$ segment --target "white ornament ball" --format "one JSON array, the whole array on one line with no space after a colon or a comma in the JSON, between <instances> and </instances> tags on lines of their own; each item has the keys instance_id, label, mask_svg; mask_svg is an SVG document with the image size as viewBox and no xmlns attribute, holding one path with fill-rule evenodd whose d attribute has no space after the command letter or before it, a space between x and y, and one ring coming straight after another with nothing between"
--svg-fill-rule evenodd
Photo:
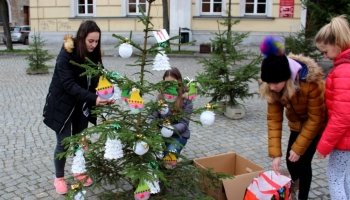
<instances>
[{"instance_id":1,"label":"white ornament ball","mask_svg":"<svg viewBox=\"0 0 350 200\"><path fill-rule=\"evenodd\" d=\"M203 125L205 125L209 126L213 124L215 119L215 114L211 111L204 111L200 116L200 120Z\"/></svg>"},{"instance_id":2,"label":"white ornament ball","mask_svg":"<svg viewBox=\"0 0 350 200\"><path fill-rule=\"evenodd\" d=\"M147 143L143 141L139 142L137 142L134 146L133 148L135 153L138 155L142 155L146 153L149 149L149 147Z\"/></svg>"},{"instance_id":3,"label":"white ornament ball","mask_svg":"<svg viewBox=\"0 0 350 200\"><path fill-rule=\"evenodd\" d=\"M168 105L167 104L163 104L161 109L159 111L160 114L163 115L167 114L169 110Z\"/></svg>"},{"instance_id":4,"label":"white ornament ball","mask_svg":"<svg viewBox=\"0 0 350 200\"><path fill-rule=\"evenodd\" d=\"M174 131L172 130L175 129L171 126L166 126L168 127L163 127L161 130L161 135L162 133L163 137L166 137L167 138L172 136Z\"/></svg>"},{"instance_id":5,"label":"white ornament ball","mask_svg":"<svg viewBox=\"0 0 350 200\"><path fill-rule=\"evenodd\" d=\"M119 55L123 58L129 58L132 54L133 50L131 45L129 44L124 43L120 45L119 48Z\"/></svg>"}]
</instances>

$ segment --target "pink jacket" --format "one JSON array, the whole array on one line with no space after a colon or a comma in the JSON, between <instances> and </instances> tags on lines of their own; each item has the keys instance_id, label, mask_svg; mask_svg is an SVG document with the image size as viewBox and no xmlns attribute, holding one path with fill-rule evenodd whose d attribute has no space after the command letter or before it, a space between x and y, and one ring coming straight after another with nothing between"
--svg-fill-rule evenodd
<instances>
[{"instance_id":1,"label":"pink jacket","mask_svg":"<svg viewBox=\"0 0 350 200\"><path fill-rule=\"evenodd\" d=\"M326 93L325 91L326 106L328 110L328 122L320 140L318 144L317 149L322 155L328 155L334 148L340 150L350 150L350 49L340 53L334 62L334 67L329 73L326 80Z\"/></svg>"}]
</instances>

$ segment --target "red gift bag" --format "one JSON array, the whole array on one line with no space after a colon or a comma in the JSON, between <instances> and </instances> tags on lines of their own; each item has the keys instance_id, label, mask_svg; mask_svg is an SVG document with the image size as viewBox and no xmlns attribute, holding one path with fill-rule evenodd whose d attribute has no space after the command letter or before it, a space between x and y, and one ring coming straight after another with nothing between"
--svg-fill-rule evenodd
<instances>
[{"instance_id":1,"label":"red gift bag","mask_svg":"<svg viewBox=\"0 0 350 200\"><path fill-rule=\"evenodd\" d=\"M291 179L285 175L277 174L273 171L270 170L259 174L259 176L255 178L252 182L248 187L245 195L244 200L289 200L289 196L291 184Z\"/></svg>"}]
</instances>

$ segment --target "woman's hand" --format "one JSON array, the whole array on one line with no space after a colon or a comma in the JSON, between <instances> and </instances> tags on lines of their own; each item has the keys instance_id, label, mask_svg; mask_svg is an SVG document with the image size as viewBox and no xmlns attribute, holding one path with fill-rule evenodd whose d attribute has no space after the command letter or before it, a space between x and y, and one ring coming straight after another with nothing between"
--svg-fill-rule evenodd
<instances>
[{"instance_id":1,"label":"woman's hand","mask_svg":"<svg viewBox=\"0 0 350 200\"><path fill-rule=\"evenodd\" d=\"M300 156L301 155L296 154L293 150L290 150L289 154L290 153L289 159L288 157L289 161L293 162L297 162L299 160Z\"/></svg>"},{"instance_id":2,"label":"woman's hand","mask_svg":"<svg viewBox=\"0 0 350 200\"><path fill-rule=\"evenodd\" d=\"M279 174L280 173L279 168L279 167L281 163L281 157L277 157L273 158L272 166L274 171Z\"/></svg>"},{"instance_id":3,"label":"woman's hand","mask_svg":"<svg viewBox=\"0 0 350 200\"><path fill-rule=\"evenodd\" d=\"M98 96L96 100L96 106L103 106L109 104L114 104L115 100L112 100L104 99Z\"/></svg>"},{"instance_id":4,"label":"woman's hand","mask_svg":"<svg viewBox=\"0 0 350 200\"><path fill-rule=\"evenodd\" d=\"M325 159L326 157L326 156L322 154L317 150L316 149L316 154L319 159Z\"/></svg>"}]
</instances>

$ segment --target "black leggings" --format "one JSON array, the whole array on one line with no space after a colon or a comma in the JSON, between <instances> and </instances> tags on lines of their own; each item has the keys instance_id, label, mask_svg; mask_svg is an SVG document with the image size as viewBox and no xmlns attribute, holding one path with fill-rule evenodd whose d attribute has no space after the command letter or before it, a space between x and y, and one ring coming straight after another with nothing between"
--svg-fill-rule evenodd
<instances>
[{"instance_id":1,"label":"black leggings","mask_svg":"<svg viewBox=\"0 0 350 200\"><path fill-rule=\"evenodd\" d=\"M320 135L317 135L311 143L304 154L304 155L300 156L299 160L296 162L290 162L288 159L290 155L291 146L292 146L299 134L299 132L291 131L291 133L289 139L287 151L286 156L286 161L287 167L291 176L292 180L295 181L299 179L299 192L298 199L308 199L308 196L312 179L312 171L311 162L315 153L317 144L320 138Z\"/></svg>"},{"instance_id":2,"label":"black leggings","mask_svg":"<svg viewBox=\"0 0 350 200\"><path fill-rule=\"evenodd\" d=\"M66 161L66 160L65 156L60 159L56 158L57 155L66 151L67 149L64 148L64 145L62 145L62 141L66 138L81 132L83 130L88 127L88 118L85 117L82 112L81 107L81 106L76 107L71 116L66 123L63 129L60 134L56 133L57 142L56 147L54 153L54 161L56 178L59 178L64 177L64 169Z\"/></svg>"}]
</instances>

